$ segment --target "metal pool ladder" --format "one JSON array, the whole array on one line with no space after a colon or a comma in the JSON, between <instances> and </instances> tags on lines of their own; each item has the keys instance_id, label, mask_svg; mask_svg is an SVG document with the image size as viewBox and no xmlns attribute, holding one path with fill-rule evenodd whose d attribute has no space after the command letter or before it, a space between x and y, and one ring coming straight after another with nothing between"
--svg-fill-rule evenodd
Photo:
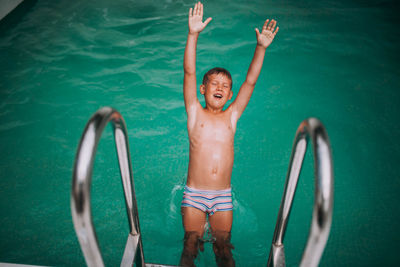
<instances>
[{"instance_id":1,"label":"metal pool ladder","mask_svg":"<svg viewBox=\"0 0 400 267\"><path fill-rule=\"evenodd\" d=\"M124 193L130 230L122 259L121 266L135 266L149 267L168 266L162 265L145 263L139 224L137 205L135 195L131 163L126 126L121 114L117 111L109 107L105 107L98 110L89 120L82 135L75 160L73 175L71 197L71 207L74 226L81 247L88 266L103 267L104 263L101 254L92 220L90 197L91 178L96 150L102 133L106 125L110 122L112 123ZM332 219L333 197L333 177L331 153L328 137L324 127L317 119L311 118L302 122L297 130L284 191L267 266L285 266L285 260L283 240L293 199L307 146L307 141L311 137L315 158L315 199L311 229L307 243L300 266L317 266L328 239Z\"/></svg>"},{"instance_id":2,"label":"metal pool ladder","mask_svg":"<svg viewBox=\"0 0 400 267\"><path fill-rule=\"evenodd\" d=\"M323 125L318 119L310 118L301 123L296 133L288 170L283 197L281 203L268 261L268 266L277 266L282 267L286 266L283 241L288 221L291 208L303 162L304 157L307 147L308 140L311 139L313 147L314 161L315 186L314 203L311 227L306 245L300 264L301 267L311 267L318 266L328 238L331 226L333 206L333 174L332 155L328 135Z\"/></svg>"},{"instance_id":3,"label":"metal pool ladder","mask_svg":"<svg viewBox=\"0 0 400 267\"><path fill-rule=\"evenodd\" d=\"M100 138L103 131L108 122L112 123L122 181L125 196L125 200L130 230L127 240L121 264L121 266L133 266L136 262L136 266L148 267L153 266L165 266L167 265L147 264L144 261L143 249L140 231L137 206L135 195L133 179L126 126L121 114L115 110L109 107L105 107L98 110L90 119L86 126L81 138L75 161L73 175L71 197L71 207L74 227L87 264L89 266L102 267L104 264L101 254L92 220L90 196L91 179L95 155Z\"/></svg>"}]
</instances>

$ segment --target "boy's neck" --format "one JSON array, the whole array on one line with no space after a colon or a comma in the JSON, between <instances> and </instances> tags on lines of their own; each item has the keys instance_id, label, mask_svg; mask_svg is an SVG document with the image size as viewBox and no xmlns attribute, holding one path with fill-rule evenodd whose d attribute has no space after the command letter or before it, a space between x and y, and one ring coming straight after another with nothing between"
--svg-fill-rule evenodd
<instances>
[{"instance_id":1,"label":"boy's neck","mask_svg":"<svg viewBox=\"0 0 400 267\"><path fill-rule=\"evenodd\" d=\"M219 114L223 112L223 108L218 109L214 109L211 107L207 105L206 106L204 109L206 111L213 114Z\"/></svg>"}]
</instances>

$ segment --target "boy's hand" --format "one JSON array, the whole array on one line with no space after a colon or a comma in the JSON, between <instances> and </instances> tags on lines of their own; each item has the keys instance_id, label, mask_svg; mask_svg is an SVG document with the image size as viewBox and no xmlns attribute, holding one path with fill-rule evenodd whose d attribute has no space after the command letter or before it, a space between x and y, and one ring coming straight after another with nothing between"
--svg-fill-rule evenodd
<instances>
[{"instance_id":1,"label":"boy's hand","mask_svg":"<svg viewBox=\"0 0 400 267\"><path fill-rule=\"evenodd\" d=\"M274 31L274 29L276 25L276 21L272 19L270 22L268 18L264 23L261 34L257 28L255 29L257 37L257 45L259 45L265 48L267 48L272 42L279 29L279 27L277 27Z\"/></svg>"},{"instance_id":2,"label":"boy's hand","mask_svg":"<svg viewBox=\"0 0 400 267\"><path fill-rule=\"evenodd\" d=\"M207 25L212 19L211 17L204 21L204 23L202 22L203 16L203 6L204 5L199 2L197 4L196 2L194 9L190 8L189 13L189 18L188 22L189 26L189 33L200 33Z\"/></svg>"}]
</instances>

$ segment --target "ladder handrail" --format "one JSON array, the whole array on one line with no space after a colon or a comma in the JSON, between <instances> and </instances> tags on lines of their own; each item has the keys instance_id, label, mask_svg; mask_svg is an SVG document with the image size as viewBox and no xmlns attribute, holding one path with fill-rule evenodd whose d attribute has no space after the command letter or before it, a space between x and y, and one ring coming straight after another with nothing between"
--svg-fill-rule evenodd
<instances>
[{"instance_id":1,"label":"ladder handrail","mask_svg":"<svg viewBox=\"0 0 400 267\"><path fill-rule=\"evenodd\" d=\"M87 264L89 266L105 266L101 254L92 220L90 197L90 192L92 173L95 155L100 138L105 127L110 122L112 123L118 158L124 192L130 230L127 243L125 248L134 248L135 251L129 251L129 249L125 249L123 263L132 266L136 253L140 258L135 260L140 266L145 266L143 252L143 248L140 233L137 205L135 195L127 132L125 123L120 113L109 107L105 107L98 110L89 120L82 135L77 152L74 166L71 196L71 208L74 226Z\"/></svg>"},{"instance_id":2,"label":"ladder handrail","mask_svg":"<svg viewBox=\"0 0 400 267\"><path fill-rule=\"evenodd\" d=\"M332 155L328 135L322 123L317 118L309 118L301 123L296 133L286 179L284 193L282 199L274 234L267 266L285 266L285 257L283 241L298 180L301 170L305 153L307 148L308 139L312 140L314 159L315 189L314 204L311 227L307 243L301 260L300 265L309 267L318 266L321 257L328 239L332 221L333 201L333 174Z\"/></svg>"}]
</instances>

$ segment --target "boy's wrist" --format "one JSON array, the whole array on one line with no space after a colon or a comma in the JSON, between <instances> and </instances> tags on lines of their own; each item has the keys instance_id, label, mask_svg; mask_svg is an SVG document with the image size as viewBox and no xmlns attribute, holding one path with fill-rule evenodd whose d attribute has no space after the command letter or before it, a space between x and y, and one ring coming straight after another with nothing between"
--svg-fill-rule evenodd
<instances>
[{"instance_id":1,"label":"boy's wrist","mask_svg":"<svg viewBox=\"0 0 400 267\"><path fill-rule=\"evenodd\" d=\"M190 29L188 35L191 36L197 36L195 37L199 36L199 32L190 32Z\"/></svg>"},{"instance_id":2,"label":"boy's wrist","mask_svg":"<svg viewBox=\"0 0 400 267\"><path fill-rule=\"evenodd\" d=\"M257 43L256 48L261 49L267 50L265 49L268 48L261 45L262 44Z\"/></svg>"}]
</instances>

